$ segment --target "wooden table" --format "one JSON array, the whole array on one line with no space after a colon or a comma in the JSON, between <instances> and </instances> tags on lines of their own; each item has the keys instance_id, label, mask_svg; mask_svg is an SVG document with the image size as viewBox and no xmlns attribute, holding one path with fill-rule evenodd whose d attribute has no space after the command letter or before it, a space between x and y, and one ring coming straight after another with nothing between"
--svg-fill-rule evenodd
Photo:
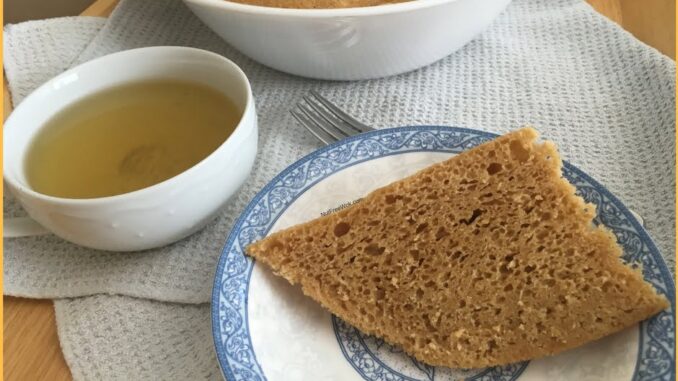
<instances>
[{"instance_id":1,"label":"wooden table","mask_svg":"<svg viewBox=\"0 0 678 381\"><path fill-rule=\"evenodd\" d=\"M51 300L37 300L9 297L4 297L4 379L9 381L18 380L70 380L71 376L60 349L55 322L53 304ZM675 59L675 18L676 12L674 0L587 0L595 9L621 25L646 43ZM119 0L97 0L81 14L91 16L108 16ZM4 89L5 117L11 110L11 104L6 89Z\"/></svg>"}]
</instances>

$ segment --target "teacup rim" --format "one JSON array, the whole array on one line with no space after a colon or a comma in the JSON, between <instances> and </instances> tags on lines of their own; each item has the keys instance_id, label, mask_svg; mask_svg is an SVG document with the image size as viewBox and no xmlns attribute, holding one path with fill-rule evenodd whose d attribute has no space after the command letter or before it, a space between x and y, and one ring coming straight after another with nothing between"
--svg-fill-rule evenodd
<instances>
[{"instance_id":1,"label":"teacup rim","mask_svg":"<svg viewBox=\"0 0 678 381\"><path fill-rule=\"evenodd\" d=\"M52 203L67 206L82 206L123 202L127 199L140 198L176 184L183 178L189 176L204 166L206 162L216 155L232 138L239 131L243 129L243 122L249 109L253 106L254 101L250 81L242 69L233 61L217 53L203 49L180 46L151 46L124 50L99 57L80 64L61 73L48 80L29 94L11 113L3 125L3 131L12 125L13 116L21 109L32 102L56 82L86 67L102 65L108 60L115 59L125 55L148 54L145 52L187 52L211 57L221 61L236 73L245 86L246 97L240 118L232 133L213 151L193 166L170 178L150 186L129 192L109 196L92 198L68 198L49 195L36 191L13 176L8 176L8 166L13 161L7 160L3 157L3 178L11 187L19 190L25 195ZM49 116L53 116L65 108L61 107ZM131 83L143 81L142 79L128 82ZM24 157L25 149L20 156ZM3 138L3 144L8 143ZM233 95L225 93L228 97ZM192 80L186 79L187 83ZM215 89L221 92L221 89Z\"/></svg>"}]
</instances>

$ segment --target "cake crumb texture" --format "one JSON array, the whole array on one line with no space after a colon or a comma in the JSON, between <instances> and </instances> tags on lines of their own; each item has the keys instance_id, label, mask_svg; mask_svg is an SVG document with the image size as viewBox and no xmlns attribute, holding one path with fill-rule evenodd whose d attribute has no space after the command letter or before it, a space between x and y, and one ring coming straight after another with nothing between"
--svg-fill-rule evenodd
<instances>
[{"instance_id":1,"label":"cake crumb texture","mask_svg":"<svg viewBox=\"0 0 678 381\"><path fill-rule=\"evenodd\" d=\"M556 354L623 329L668 307L668 301L643 280L641 272L624 264L614 235L605 228L592 225L595 207L574 194L576 189L561 176L562 161L553 142L536 143L537 131L524 127L370 193L359 203L341 211L277 232L247 247L248 253L293 284L300 284L304 293L359 330L384 338L428 365L469 368L499 365Z\"/></svg>"}]
</instances>

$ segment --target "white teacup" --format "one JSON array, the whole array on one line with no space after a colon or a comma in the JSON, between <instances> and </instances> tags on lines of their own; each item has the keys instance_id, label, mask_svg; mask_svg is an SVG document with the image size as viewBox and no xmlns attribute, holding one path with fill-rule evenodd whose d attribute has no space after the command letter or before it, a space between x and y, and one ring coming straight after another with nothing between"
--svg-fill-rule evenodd
<instances>
[{"instance_id":1,"label":"white teacup","mask_svg":"<svg viewBox=\"0 0 678 381\"><path fill-rule=\"evenodd\" d=\"M222 56L203 50L180 47L152 47L126 51L99 58L67 71L46 83L25 99L13 112L4 125L4 179L9 188L32 218L54 234L80 245L102 250L123 251L143 250L168 244L187 236L205 226L218 212L243 183L251 170L256 155L258 135L254 103L248 79L238 66ZM207 85L227 95L242 112L241 120L231 136L210 155L183 173L155 185L132 192L114 196L90 199L65 199L38 193L27 184L24 166L24 159L32 139L51 117L71 104L100 90L122 84L153 79L175 79Z\"/></svg>"}]
</instances>

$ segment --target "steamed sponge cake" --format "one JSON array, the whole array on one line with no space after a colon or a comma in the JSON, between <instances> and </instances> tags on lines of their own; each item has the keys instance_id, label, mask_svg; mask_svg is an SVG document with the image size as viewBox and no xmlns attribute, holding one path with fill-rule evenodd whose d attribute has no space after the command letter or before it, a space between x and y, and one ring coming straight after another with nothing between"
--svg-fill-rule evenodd
<instances>
[{"instance_id":1,"label":"steamed sponge cake","mask_svg":"<svg viewBox=\"0 0 678 381\"><path fill-rule=\"evenodd\" d=\"M561 177L561 162L554 143L536 143L537 132L526 128L508 134L372 192L359 203L337 213L283 230L249 246L247 252L293 284L300 284L303 292L361 331L384 338L426 364L453 367L472 368L498 365L555 354L610 334L649 317L667 307L669 302L644 281L641 273L620 261L621 250L610 230L592 225L595 209L575 194L575 188Z\"/></svg>"}]
</instances>

